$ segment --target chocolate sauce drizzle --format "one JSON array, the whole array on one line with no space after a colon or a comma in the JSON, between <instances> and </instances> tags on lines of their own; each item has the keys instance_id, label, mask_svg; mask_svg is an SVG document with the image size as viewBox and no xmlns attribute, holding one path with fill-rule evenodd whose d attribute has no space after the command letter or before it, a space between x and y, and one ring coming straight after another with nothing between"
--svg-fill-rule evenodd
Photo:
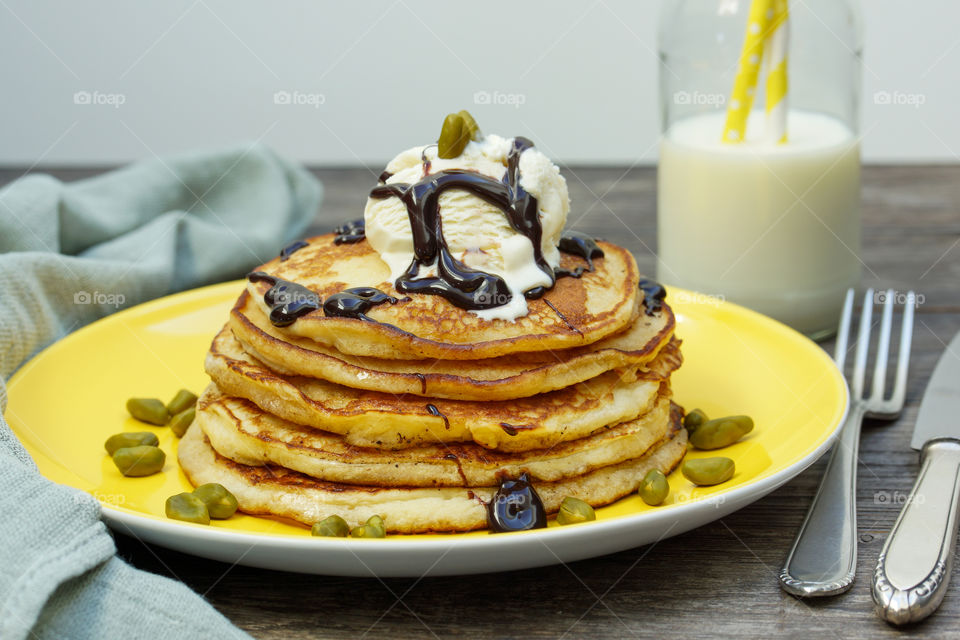
<instances>
[{"instance_id":1,"label":"chocolate sauce drizzle","mask_svg":"<svg viewBox=\"0 0 960 640\"><path fill-rule=\"evenodd\" d=\"M561 277L569 277L580 278L586 272L594 270L593 260L604 256L603 250L597 245L595 240L589 236L580 232L567 230L563 232L558 247L563 252L583 258L587 263L586 267L577 267L572 270L560 267L554 268L554 282ZM542 297L546 292L548 288L540 286L526 291L524 296L528 299L537 299Z\"/></svg>"},{"instance_id":2,"label":"chocolate sauce drizzle","mask_svg":"<svg viewBox=\"0 0 960 640\"><path fill-rule=\"evenodd\" d=\"M541 499L530 482L528 474L524 473L516 480L504 480L487 506L488 526L495 532L509 532L543 528L547 526L546 510Z\"/></svg>"},{"instance_id":3,"label":"chocolate sauce drizzle","mask_svg":"<svg viewBox=\"0 0 960 640\"><path fill-rule=\"evenodd\" d=\"M370 198L381 199L396 196L406 205L414 243L414 257L406 271L397 280L395 284L398 291L440 295L459 307L476 310L497 307L508 303L512 296L506 282L499 276L472 269L453 257L444 239L438 197L449 188L466 190L503 211L511 227L531 241L537 266L553 279L553 271L543 257L541 243L542 234L537 199L520 187L519 162L522 152L534 146L531 141L522 137L516 137L507 158L507 169L503 178L499 181L474 171L452 169L431 174L429 164L424 155L424 177L415 184L396 183L379 185L370 192ZM437 275L419 277L421 267L436 266Z\"/></svg>"},{"instance_id":4,"label":"chocolate sauce drizzle","mask_svg":"<svg viewBox=\"0 0 960 640\"><path fill-rule=\"evenodd\" d=\"M250 282L266 282L272 286L264 295L264 301L271 309L269 316L271 323L279 327L288 326L300 317L320 308L320 298L316 293L301 285L281 279L264 272L250 272L247 277Z\"/></svg>"},{"instance_id":5,"label":"chocolate sauce drizzle","mask_svg":"<svg viewBox=\"0 0 960 640\"><path fill-rule=\"evenodd\" d=\"M544 300L545 304L554 311L558 318L566 324L569 329L573 331L582 336L582 332L577 327L573 325L563 313L557 309L555 305L548 300Z\"/></svg>"},{"instance_id":6,"label":"chocolate sauce drizzle","mask_svg":"<svg viewBox=\"0 0 960 640\"><path fill-rule=\"evenodd\" d=\"M431 415L439 417L443 419L445 429L449 431L450 425L449 420L446 415L439 411L439 410L435 405L431 404L427 404L426 407L427 410Z\"/></svg>"},{"instance_id":7,"label":"chocolate sauce drizzle","mask_svg":"<svg viewBox=\"0 0 960 640\"><path fill-rule=\"evenodd\" d=\"M535 428L532 424L511 424L508 422L500 422L500 428L509 436L514 436L523 431L529 431Z\"/></svg>"},{"instance_id":8,"label":"chocolate sauce drizzle","mask_svg":"<svg viewBox=\"0 0 960 640\"><path fill-rule=\"evenodd\" d=\"M379 184L369 192L372 199L381 199L396 196L405 204L410 223L414 244L414 257L406 271L394 282L397 291L440 295L461 308L476 310L497 307L509 303L512 295L505 281L499 276L470 268L452 256L443 235L438 196L445 190L454 188L465 190L502 210L512 228L529 239L533 247L535 264L552 279L550 285L535 287L523 293L527 299L541 298L559 277L581 277L584 272L594 270L593 260L604 256L603 251L590 236L577 231L564 231L559 244L560 250L584 259L588 266L573 269L551 268L542 254L542 230L537 199L520 186L519 160L523 152L535 146L529 139L519 136L514 139L507 158L507 169L500 182L475 171L453 169L431 173L431 165L425 150L421 153L424 177L414 184L401 183L385 184L393 174L385 170L379 177ZM437 276L419 277L421 267L436 266Z\"/></svg>"},{"instance_id":9,"label":"chocolate sauce drizzle","mask_svg":"<svg viewBox=\"0 0 960 640\"><path fill-rule=\"evenodd\" d=\"M374 321L365 314L375 306L386 303L396 304L399 300L373 287L353 287L329 296L323 304L324 315L331 316L351 318Z\"/></svg>"},{"instance_id":10,"label":"chocolate sauce drizzle","mask_svg":"<svg viewBox=\"0 0 960 640\"><path fill-rule=\"evenodd\" d=\"M414 376L419 380L421 388L421 393L426 395L427 387L427 382L424 374L420 373L415 373Z\"/></svg>"},{"instance_id":11,"label":"chocolate sauce drizzle","mask_svg":"<svg viewBox=\"0 0 960 640\"><path fill-rule=\"evenodd\" d=\"M563 252L583 258L587 263L587 267L578 267L573 270L564 269L559 267L555 269L555 277L571 277L580 278L585 271L594 271L593 259L604 257L604 252L597 244L594 238L586 234L571 230L565 230L562 235L557 247Z\"/></svg>"},{"instance_id":12,"label":"chocolate sauce drizzle","mask_svg":"<svg viewBox=\"0 0 960 640\"><path fill-rule=\"evenodd\" d=\"M424 147L421 152L421 156L422 172L424 176L429 175L432 171L432 165L431 160L427 157L426 153L429 148L439 146L436 144L432 144Z\"/></svg>"},{"instance_id":13,"label":"chocolate sauce drizzle","mask_svg":"<svg viewBox=\"0 0 960 640\"><path fill-rule=\"evenodd\" d=\"M666 296L666 292L663 286L656 282L648 279L641 279L639 285L640 290L644 293L644 304L646 314L651 316L661 311L662 307L662 302Z\"/></svg>"},{"instance_id":14,"label":"chocolate sauce drizzle","mask_svg":"<svg viewBox=\"0 0 960 640\"><path fill-rule=\"evenodd\" d=\"M463 469L462 464L459 457L451 452L444 455L444 459L454 461L457 467L458 473L462 481L464 486L468 485L468 480Z\"/></svg>"},{"instance_id":15,"label":"chocolate sauce drizzle","mask_svg":"<svg viewBox=\"0 0 960 640\"><path fill-rule=\"evenodd\" d=\"M279 256L281 261L287 261L293 253L310 245L309 243L303 240L299 240L292 243L282 249Z\"/></svg>"},{"instance_id":16,"label":"chocolate sauce drizzle","mask_svg":"<svg viewBox=\"0 0 960 640\"><path fill-rule=\"evenodd\" d=\"M365 238L365 222L363 218L355 220L349 221L335 228L334 233L337 234L333 242L338 245L343 244L347 244L359 242Z\"/></svg>"}]
</instances>

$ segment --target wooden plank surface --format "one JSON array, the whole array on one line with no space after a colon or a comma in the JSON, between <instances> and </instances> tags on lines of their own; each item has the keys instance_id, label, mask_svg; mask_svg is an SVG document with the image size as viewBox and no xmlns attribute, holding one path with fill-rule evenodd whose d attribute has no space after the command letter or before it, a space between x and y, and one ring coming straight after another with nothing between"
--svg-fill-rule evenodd
<instances>
[{"instance_id":1,"label":"wooden plank surface","mask_svg":"<svg viewBox=\"0 0 960 640\"><path fill-rule=\"evenodd\" d=\"M960 637L960 577L955 576L941 609L922 625L897 632L874 616L869 591L870 575L880 549L917 471L917 454L907 447L920 398L943 346L960 327L960 166L866 168L863 174L864 285L916 290L924 297L919 309L906 411L896 423L866 423L862 439L858 499L860 558L856 584L847 595L803 602L780 591L776 575L815 490L825 461L821 461L773 494L721 520L660 543L573 564L501 574L443 578L374 580L298 575L227 565L173 552L118 535L120 554L138 567L180 579L204 595L229 618L257 638L448 637L643 637L676 638L705 637L766 638L773 636L867 638L905 636ZM613 239L633 250L643 271L653 273L656 246L655 171L648 168L574 168L565 169L573 204L569 223L575 228ZM324 232L342 220L359 217L376 173L365 169L323 169L315 172L325 184L326 196L312 231ZM97 170L53 171L65 180L83 177ZM21 173L0 169L0 185Z\"/></svg>"}]
</instances>

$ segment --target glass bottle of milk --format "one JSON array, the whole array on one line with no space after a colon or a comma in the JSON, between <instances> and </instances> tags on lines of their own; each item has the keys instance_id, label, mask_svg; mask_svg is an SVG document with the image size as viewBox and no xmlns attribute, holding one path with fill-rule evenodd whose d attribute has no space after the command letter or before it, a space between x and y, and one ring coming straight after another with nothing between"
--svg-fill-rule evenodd
<instances>
[{"instance_id":1,"label":"glass bottle of milk","mask_svg":"<svg viewBox=\"0 0 960 640\"><path fill-rule=\"evenodd\" d=\"M747 29L752 0L666 0L660 22L660 85L663 127L658 174L658 279L665 283L723 297L777 319L816 339L835 331L846 288L860 283L860 169L858 127L861 69L861 31L859 5L854 0L807 0L789 3L788 90L786 101L786 141L778 144L765 111L765 71L761 68L742 143L724 143L725 119Z\"/></svg>"}]
</instances>

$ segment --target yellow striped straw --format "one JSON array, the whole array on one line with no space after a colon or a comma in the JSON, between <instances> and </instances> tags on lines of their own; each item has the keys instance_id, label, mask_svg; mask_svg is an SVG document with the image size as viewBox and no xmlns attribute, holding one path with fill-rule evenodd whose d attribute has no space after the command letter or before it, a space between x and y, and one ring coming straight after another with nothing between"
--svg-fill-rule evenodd
<instances>
[{"instance_id":1,"label":"yellow striped straw","mask_svg":"<svg viewBox=\"0 0 960 640\"><path fill-rule=\"evenodd\" d=\"M727 109L726 120L723 135L723 142L736 144L741 142L745 136L747 120L752 107L764 49L764 42L774 15L773 0L751 0L747 29L732 93Z\"/></svg>"},{"instance_id":2,"label":"yellow striped straw","mask_svg":"<svg viewBox=\"0 0 960 640\"><path fill-rule=\"evenodd\" d=\"M768 141L780 144L787 143L788 80L787 71L787 57L789 33L788 8L788 0L773 0L774 13L770 26L770 33L766 53L767 58L766 69L766 134Z\"/></svg>"}]
</instances>

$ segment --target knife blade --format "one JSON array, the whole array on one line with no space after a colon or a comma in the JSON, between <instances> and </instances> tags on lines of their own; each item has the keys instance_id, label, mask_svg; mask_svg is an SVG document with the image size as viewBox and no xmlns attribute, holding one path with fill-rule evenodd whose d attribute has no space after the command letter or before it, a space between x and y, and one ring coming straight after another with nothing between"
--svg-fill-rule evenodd
<instances>
[{"instance_id":1,"label":"knife blade","mask_svg":"<svg viewBox=\"0 0 960 640\"><path fill-rule=\"evenodd\" d=\"M957 333L940 357L924 395L911 442L912 448L921 450L921 469L897 520L881 551L873 577L872 592L877 614L888 622L898 625L916 622L930 615L942 602L951 573L958 528L958 501L960 497L960 373L960 333Z\"/></svg>"},{"instance_id":2,"label":"knife blade","mask_svg":"<svg viewBox=\"0 0 960 640\"><path fill-rule=\"evenodd\" d=\"M957 412L960 407L960 333L958 333L946 348L938 362L923 397L911 443L912 448L920 450L927 441L935 437L948 436L960 438L960 423Z\"/></svg>"}]
</instances>

